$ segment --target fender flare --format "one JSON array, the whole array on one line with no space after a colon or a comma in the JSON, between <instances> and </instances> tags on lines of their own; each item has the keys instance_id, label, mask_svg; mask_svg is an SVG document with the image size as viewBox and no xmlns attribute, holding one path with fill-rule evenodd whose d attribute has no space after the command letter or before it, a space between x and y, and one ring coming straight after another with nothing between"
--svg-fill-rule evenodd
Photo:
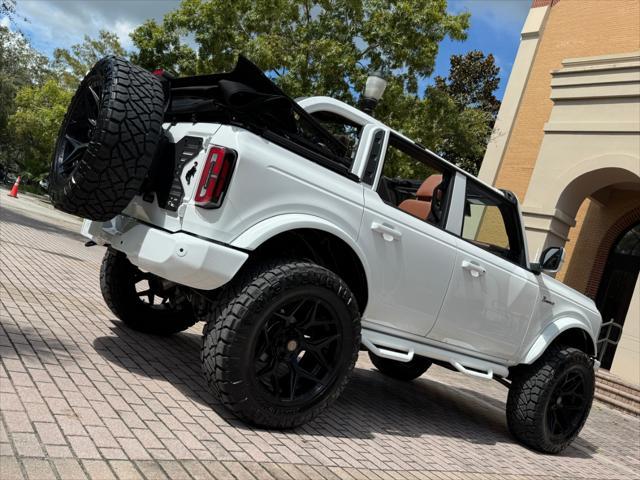
<instances>
[{"instance_id":1,"label":"fender flare","mask_svg":"<svg viewBox=\"0 0 640 480\"><path fill-rule=\"evenodd\" d=\"M557 319L545 327L541 333L537 337L534 343L525 354L522 364L531 364L537 360L560 334L571 329L579 329L583 331L593 343L593 351L597 351L596 344L593 334L584 322L576 318L568 317L563 317Z\"/></svg>"},{"instance_id":2,"label":"fender flare","mask_svg":"<svg viewBox=\"0 0 640 480\"><path fill-rule=\"evenodd\" d=\"M232 246L236 248L248 251L253 251L269 239L281 233L293 230L302 229L311 229L320 230L331 234L343 240L355 253L362 265L367 279L371 279L370 269L364 253L358 245L355 238L344 230L334 224L320 217L307 214L281 214L266 219L254 225L236 237L230 244Z\"/></svg>"}]
</instances>

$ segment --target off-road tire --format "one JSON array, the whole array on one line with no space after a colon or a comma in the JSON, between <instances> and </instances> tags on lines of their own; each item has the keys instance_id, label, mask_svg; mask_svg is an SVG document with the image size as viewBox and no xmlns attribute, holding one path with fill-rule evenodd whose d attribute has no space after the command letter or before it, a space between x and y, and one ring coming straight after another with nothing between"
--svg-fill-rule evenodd
<instances>
[{"instance_id":1,"label":"off-road tire","mask_svg":"<svg viewBox=\"0 0 640 480\"><path fill-rule=\"evenodd\" d=\"M592 404L595 385L595 377L592 361L587 354L575 348L559 346L552 346L534 364L518 367L509 390L506 410L508 427L515 438L525 445L535 450L547 453L558 453L565 449L577 436L586 421ZM564 439L552 438L547 422L552 394L569 368L584 373L585 383L586 406L577 422Z\"/></svg>"},{"instance_id":2,"label":"off-road tire","mask_svg":"<svg viewBox=\"0 0 640 480\"><path fill-rule=\"evenodd\" d=\"M383 374L394 379L405 381L410 381L419 377L427 371L432 364L430 360L424 357L414 356L412 360L408 362L402 362L380 357L369 351L369 357L374 366Z\"/></svg>"},{"instance_id":3,"label":"off-road tire","mask_svg":"<svg viewBox=\"0 0 640 480\"><path fill-rule=\"evenodd\" d=\"M185 330L195 324L197 320L190 303L185 300L162 309L156 308L142 301L136 293L135 285L133 278L140 270L127 259L125 254L112 249L108 249L103 259L100 272L100 284L103 297L110 310L125 324L132 329L146 333L161 335L170 335Z\"/></svg>"},{"instance_id":4,"label":"off-road tire","mask_svg":"<svg viewBox=\"0 0 640 480\"><path fill-rule=\"evenodd\" d=\"M360 315L355 297L342 279L329 270L311 262L294 260L290 261L275 261L247 266L224 288L203 332L202 361L204 374L208 383L223 405L243 421L264 428L288 429L304 424L318 415L337 399L347 383L358 356L360 343ZM344 327L343 349L334 379L320 397L306 405L284 408L271 402L266 398L253 377L253 351L257 336L270 314L270 309L285 296L304 288L320 289L332 298Z\"/></svg>"},{"instance_id":5,"label":"off-road tire","mask_svg":"<svg viewBox=\"0 0 640 480\"><path fill-rule=\"evenodd\" d=\"M164 95L160 81L152 74L122 58L109 56L97 62L81 83L72 100L60 130L53 155L49 191L52 203L56 208L91 220L104 221L111 219L122 211L139 191L148 173L162 130ZM100 85L99 108L95 126L89 130L87 146L71 174L63 174L60 169L61 155L64 155L65 136L75 109L80 108L90 85Z\"/></svg>"}]
</instances>

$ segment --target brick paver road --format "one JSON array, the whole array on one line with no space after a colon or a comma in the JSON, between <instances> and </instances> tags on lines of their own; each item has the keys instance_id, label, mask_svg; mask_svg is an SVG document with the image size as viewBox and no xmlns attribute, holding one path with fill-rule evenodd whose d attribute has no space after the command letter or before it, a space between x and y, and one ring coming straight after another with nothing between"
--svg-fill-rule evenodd
<instances>
[{"instance_id":1,"label":"brick paver road","mask_svg":"<svg viewBox=\"0 0 640 480\"><path fill-rule=\"evenodd\" d=\"M104 248L84 248L77 220L53 211L42 201L24 196L15 201L0 190L0 407L0 479L161 478L297 479L301 478L352 479L406 479L637 478L640 467L640 421L596 404L579 439L559 457L536 454L515 443L506 430L504 410L507 389L496 383L477 380L436 367L416 382L404 383L383 378L362 355L346 392L332 408L315 421L292 432L254 430L232 418L209 394L201 376L199 357L201 324L170 338L157 338L125 329L105 307L99 291L98 272Z\"/></svg>"}]
</instances>

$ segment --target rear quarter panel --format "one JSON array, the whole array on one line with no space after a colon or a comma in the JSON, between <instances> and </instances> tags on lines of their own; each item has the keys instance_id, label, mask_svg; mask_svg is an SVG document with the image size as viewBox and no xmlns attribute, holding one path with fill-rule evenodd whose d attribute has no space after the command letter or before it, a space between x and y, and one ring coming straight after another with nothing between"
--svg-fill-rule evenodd
<instances>
[{"instance_id":1,"label":"rear quarter panel","mask_svg":"<svg viewBox=\"0 0 640 480\"><path fill-rule=\"evenodd\" d=\"M221 208L209 210L196 207L191 200L187 206L181 228L191 233L225 243L229 243L256 224L273 217L290 214L304 214L321 218L334 225L355 241L358 235L363 213L363 189L362 185L297 155L246 130L231 126L222 126L210 143L237 150L238 157L229 187Z\"/></svg>"}]
</instances>

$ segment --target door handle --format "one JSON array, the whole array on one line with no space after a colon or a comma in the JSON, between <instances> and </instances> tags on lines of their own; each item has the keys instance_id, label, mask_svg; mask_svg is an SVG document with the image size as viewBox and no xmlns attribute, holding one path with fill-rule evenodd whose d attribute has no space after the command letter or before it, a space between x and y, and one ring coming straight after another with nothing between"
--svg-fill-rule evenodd
<instances>
[{"instance_id":1,"label":"door handle","mask_svg":"<svg viewBox=\"0 0 640 480\"><path fill-rule=\"evenodd\" d=\"M402 236L401 232L391 227L382 224L377 222L372 222L371 226L371 230L381 234L384 240L391 242L395 240L400 240Z\"/></svg>"},{"instance_id":2,"label":"door handle","mask_svg":"<svg viewBox=\"0 0 640 480\"><path fill-rule=\"evenodd\" d=\"M461 266L465 270L469 271L472 277L477 278L482 275L486 274L486 269L480 265L474 262L466 260L463 260Z\"/></svg>"}]
</instances>

